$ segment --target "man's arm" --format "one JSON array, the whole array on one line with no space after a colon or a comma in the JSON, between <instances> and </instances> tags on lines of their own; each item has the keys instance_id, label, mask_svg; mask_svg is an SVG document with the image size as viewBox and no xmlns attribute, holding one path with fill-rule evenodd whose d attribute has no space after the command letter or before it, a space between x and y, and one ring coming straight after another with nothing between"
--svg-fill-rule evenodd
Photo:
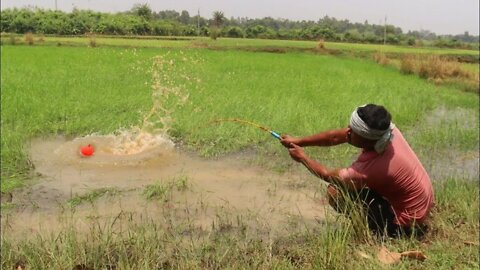
<instances>
[{"instance_id":1,"label":"man's arm","mask_svg":"<svg viewBox=\"0 0 480 270\"><path fill-rule=\"evenodd\" d=\"M348 128L341 128L343 129L338 129L325 131L317 134L305 137L298 137L298 138L287 136L282 136L281 142L285 147L289 148L292 143L299 146L303 147L308 146L331 146L341 144L347 142L348 140L347 136Z\"/></svg>"},{"instance_id":2,"label":"man's arm","mask_svg":"<svg viewBox=\"0 0 480 270\"><path fill-rule=\"evenodd\" d=\"M295 161L300 162L313 174L327 182L330 183L343 186L351 190L355 190L360 188L356 183L352 181L344 180L339 176L339 170L329 170L323 165L307 156L302 148L295 144L291 144L289 150L290 155Z\"/></svg>"}]
</instances>

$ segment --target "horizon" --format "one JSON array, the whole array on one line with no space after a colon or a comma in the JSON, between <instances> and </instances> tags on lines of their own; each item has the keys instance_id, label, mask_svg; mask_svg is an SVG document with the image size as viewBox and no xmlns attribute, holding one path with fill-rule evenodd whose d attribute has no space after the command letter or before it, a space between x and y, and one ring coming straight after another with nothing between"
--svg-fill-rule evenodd
<instances>
[{"instance_id":1,"label":"horizon","mask_svg":"<svg viewBox=\"0 0 480 270\"><path fill-rule=\"evenodd\" d=\"M370 0L354 5L358 1L346 0L350 3L320 3L308 0L298 1L296 9L291 9L286 0L267 0L261 3L240 6L232 1L228 0L218 3L213 0L188 0L180 1L168 0L161 3L149 0L145 1L129 0L118 1L115 6L104 0L89 0L85 1L75 0L40 0L36 1L28 0L3 0L0 9L17 8L37 8L53 10L57 9L69 13L75 8L82 10L90 10L98 12L110 13L127 12L136 4L148 4L153 11L174 10L178 12L184 10L188 11L191 17L196 16L198 10L202 18L210 18L213 11L222 11L226 18L238 18L261 19L267 17L278 19L285 19L293 21L317 21L326 16L332 17L338 20L347 20L353 23L363 23L368 20L368 24L381 25L385 23L401 28L404 33L411 31L429 31L439 35L461 35L467 32L473 36L479 36L478 16L478 1L464 0L457 1L453 6L447 1L418 1L416 9L409 9L413 1L405 1L401 4L391 3L385 4L378 0ZM427 12L432 17L416 16ZM435 3L436 13L428 2ZM390 14L385 11L393 9L398 11ZM360 4L363 9L356 8ZM318 12L320 4L322 12ZM464 5L458 2L469 3ZM461 12L465 16L459 16ZM354 14L350 14L353 10Z\"/></svg>"}]
</instances>

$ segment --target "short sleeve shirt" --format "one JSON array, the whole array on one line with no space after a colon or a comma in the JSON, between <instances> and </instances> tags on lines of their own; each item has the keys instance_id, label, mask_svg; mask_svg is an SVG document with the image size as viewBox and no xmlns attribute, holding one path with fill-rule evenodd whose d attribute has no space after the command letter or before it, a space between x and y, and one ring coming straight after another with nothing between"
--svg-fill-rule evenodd
<instances>
[{"instance_id":1,"label":"short sleeve shirt","mask_svg":"<svg viewBox=\"0 0 480 270\"><path fill-rule=\"evenodd\" d=\"M433 204L434 195L432 185L429 176L421 163L406 141L398 128L393 129L393 141L386 148L384 152L379 154L374 151L363 151L355 162L349 167L340 170L339 174L341 179L350 180L361 186L365 186L379 194L389 202L396 217L395 223L404 226L410 225L414 222L421 223L425 220Z\"/></svg>"}]
</instances>

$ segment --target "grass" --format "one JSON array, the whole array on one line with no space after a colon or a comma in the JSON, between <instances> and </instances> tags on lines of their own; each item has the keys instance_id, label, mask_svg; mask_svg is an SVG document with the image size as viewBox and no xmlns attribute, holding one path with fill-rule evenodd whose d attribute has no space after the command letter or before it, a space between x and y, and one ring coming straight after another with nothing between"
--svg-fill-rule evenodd
<instances>
[{"instance_id":1,"label":"grass","mask_svg":"<svg viewBox=\"0 0 480 270\"><path fill-rule=\"evenodd\" d=\"M457 59L453 59L438 55L418 55L404 54L400 59L388 58L384 53L378 53L374 55L374 60L378 63L384 65L389 65L399 69L402 73L407 75L411 74L415 74L435 84L450 85L454 85L454 87L459 88L467 92L479 93L479 79L478 64L474 65L472 64L460 63Z\"/></svg>"},{"instance_id":2,"label":"grass","mask_svg":"<svg viewBox=\"0 0 480 270\"><path fill-rule=\"evenodd\" d=\"M173 186L175 186L176 190L179 191L185 191L189 189L189 182L188 177L184 175L182 175L175 177L173 180Z\"/></svg>"},{"instance_id":3,"label":"grass","mask_svg":"<svg viewBox=\"0 0 480 270\"><path fill-rule=\"evenodd\" d=\"M143 196L148 200L153 200L168 201L171 195L171 191L175 189L178 191L185 191L189 189L188 177L183 175L179 175L181 176L174 177L170 182L166 183L160 182L160 181L154 184L146 186L143 191Z\"/></svg>"},{"instance_id":4,"label":"grass","mask_svg":"<svg viewBox=\"0 0 480 270\"><path fill-rule=\"evenodd\" d=\"M100 46L146 47L163 48L209 47L212 48L269 48L314 49L319 47L319 41L278 40L238 38L220 38L213 40L208 37L168 37L148 36L144 37L140 36L131 37L127 36L96 36L96 44ZM323 42L324 48L334 50L354 52L363 52L374 53L381 50L383 53L404 54L422 54L457 55L479 56L479 50L452 49L446 48L422 47L417 47L394 45L364 44L329 42ZM64 45L87 46L90 41L90 37L68 37L51 36L44 37L45 45L55 45L59 44ZM8 36L2 35L1 39L8 39Z\"/></svg>"},{"instance_id":5,"label":"grass","mask_svg":"<svg viewBox=\"0 0 480 270\"><path fill-rule=\"evenodd\" d=\"M1 161L2 193L29 183L32 165L29 161L27 143L32 138L59 134L74 137L94 133L108 134L120 129L139 125L152 107L152 64L155 56L160 55L178 64L166 71L172 86L182 82L178 74L190 74L190 78L200 78L200 82L184 85L189 95L188 103L173 112L174 122L169 134L185 148L207 156L217 156L252 148L262 164L277 168L291 168L293 163L280 145L267 134L250 127L228 123L209 125L210 120L225 118L240 118L257 122L283 134L304 135L327 129L345 126L353 107L369 102L383 104L391 111L394 120L423 162L437 154L478 151L478 94L460 92L455 86L435 86L414 75L402 75L396 68L361 59L292 52L278 54L245 51L166 48L130 48L102 46L103 38L95 37L96 48L87 47L88 39L75 38L83 46L61 47L48 46L52 40L47 36L41 46L19 46L1 45ZM174 219L175 215L157 213L165 223L128 213L110 222L93 224L88 231L80 231L66 220L64 229L50 234L37 234L18 240L2 231L1 268L10 269L17 261L23 261L29 269L71 269L75 266L101 270L113 265L118 269L236 269L240 268L309 269L384 269L376 259L362 259L357 256L358 249L374 257L381 244L393 251L420 249L429 257L426 262L404 261L392 269L469 269L479 265L478 246L466 243L479 238L478 183L454 175L446 179L434 179L437 207L432 231L426 241L377 239L359 236L354 229L357 225L342 217L330 216L325 223L309 228L305 232L278 237L259 235L243 218L219 215L212 231L199 231L190 223ZM309 153L330 166L346 166L356 152L347 146L330 149L308 149ZM180 175L169 183L146 186L143 192L145 198L162 200L176 194L172 190L182 191L189 188L188 179ZM111 190L99 189L70 199L70 205L93 202ZM217 44L239 42L246 46L267 46L268 40L235 40L219 39ZM157 40L143 40L138 42L166 44ZM132 44L131 40L107 39ZM277 41L283 46L297 42ZM194 64L184 59L202 59ZM435 114L441 107L447 114ZM192 41L169 41L180 44Z\"/></svg>"},{"instance_id":6,"label":"grass","mask_svg":"<svg viewBox=\"0 0 480 270\"><path fill-rule=\"evenodd\" d=\"M480 53L476 50L452 49L444 48L422 47L401 46L391 45L366 44L344 43L331 43L329 47L327 44L327 48L337 49L344 50L369 51L373 52L380 51L384 53L397 53L420 54L428 54L451 55L478 55Z\"/></svg>"},{"instance_id":7,"label":"grass","mask_svg":"<svg viewBox=\"0 0 480 270\"><path fill-rule=\"evenodd\" d=\"M29 32L25 34L25 43L29 45L33 45L34 43L34 37L32 33L30 32Z\"/></svg>"},{"instance_id":8,"label":"grass","mask_svg":"<svg viewBox=\"0 0 480 270\"><path fill-rule=\"evenodd\" d=\"M161 183L157 183L155 184L146 186L143 192L144 197L149 200L157 199L158 200L167 200L167 197L171 189L171 186L168 186Z\"/></svg>"},{"instance_id":9,"label":"grass","mask_svg":"<svg viewBox=\"0 0 480 270\"><path fill-rule=\"evenodd\" d=\"M461 65L463 69L474 72L474 73L479 74L480 70L480 65L478 64L474 64L462 63Z\"/></svg>"},{"instance_id":10,"label":"grass","mask_svg":"<svg viewBox=\"0 0 480 270\"><path fill-rule=\"evenodd\" d=\"M294 135L304 135L327 129L346 125L351 109L359 104L370 102L383 104L393 113L396 124L401 127L412 126L422 115L440 105L475 109L479 107L477 95L460 94L451 87L436 87L418 78L402 75L396 70L379 66L372 62L355 59L297 53L277 54L234 51L187 50L182 54L204 60L195 66L187 62L177 61L182 71L202 80L195 88L188 89L190 96L188 103L173 114L175 121L171 135L184 142L186 147L209 157L239 150L255 144L259 151L269 155L279 151L278 143L255 128L227 123L211 126L208 122L221 118L243 118L262 124L279 132ZM155 55L167 54L167 50L147 49L11 46L2 46L2 139L2 178L4 182L15 182L28 175L30 169L25 142L34 137L62 134L68 136L83 136L94 132L108 134L123 127L138 126L151 107L151 75L149 71ZM19 186L19 183L6 183L2 188ZM172 58L184 57L177 51L173 50ZM327 158L335 156L339 152L332 152Z\"/></svg>"},{"instance_id":11,"label":"grass","mask_svg":"<svg viewBox=\"0 0 480 270\"><path fill-rule=\"evenodd\" d=\"M149 80L149 76L135 69L138 59L133 51L118 50L112 54L107 50L101 50L93 51L88 49L76 54L70 55L71 49L60 49L52 56L48 47L42 48L34 47L38 54L13 50L13 54L4 52L14 47L2 47L2 56L6 56L2 62L2 129L2 180L27 174L29 165L24 147L26 142L33 137L54 134L62 134L66 135L79 134L85 135L94 131L112 132L120 126L130 125L139 122L141 115L138 111L142 104L148 104L150 97L150 90L143 84ZM101 110L105 112L104 117L96 117L90 113ZM20 66L23 66L22 76L16 76ZM138 88L145 90L145 95L138 95ZM107 120L112 116L116 117L115 124ZM102 58L103 64L93 59L98 56ZM130 78L121 74L132 74ZM19 55L22 59L14 60ZM24 52L26 57L21 57ZM122 65L115 67L118 63Z\"/></svg>"},{"instance_id":12,"label":"grass","mask_svg":"<svg viewBox=\"0 0 480 270\"><path fill-rule=\"evenodd\" d=\"M71 198L67 201L67 205L72 208L74 208L77 206L87 202L93 204L96 200L105 195L111 195L111 196L115 195L119 193L119 190L118 190L114 188L99 188L101 189L96 189L88 192L88 193L80 195L76 195Z\"/></svg>"},{"instance_id":13,"label":"grass","mask_svg":"<svg viewBox=\"0 0 480 270\"><path fill-rule=\"evenodd\" d=\"M166 220L171 226L163 226L153 220L145 220L127 215L106 223L93 226L87 231L78 231L73 224L66 224L65 228L50 235L40 234L28 239L16 241L7 234L2 234L2 268L8 269L18 261L22 261L30 269L71 269L76 266L91 267L88 269L107 269L112 266L118 269L235 269L242 268L267 269L386 269L375 257L381 245L392 251L421 250L427 257L426 261L405 260L389 268L394 269L471 269L478 266L479 209L470 205L478 205L478 185L473 181L449 180L434 182L437 200L437 204L433 228L426 240L405 239L401 240L378 239L372 242L367 238L355 236L351 223L347 219L331 217L323 224L301 233L278 237L257 238L252 228L246 228L231 221L229 229L219 226L209 233L192 230L191 224L180 223L176 220ZM359 250L368 255L370 259L359 257ZM163 218L172 219L172 215L167 215ZM115 226L116 222L122 226Z\"/></svg>"}]
</instances>

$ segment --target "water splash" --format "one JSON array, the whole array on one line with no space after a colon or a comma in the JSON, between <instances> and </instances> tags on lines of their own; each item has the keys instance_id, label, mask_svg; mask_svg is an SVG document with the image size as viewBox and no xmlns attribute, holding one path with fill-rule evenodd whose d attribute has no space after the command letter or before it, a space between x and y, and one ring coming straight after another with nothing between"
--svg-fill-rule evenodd
<instances>
[{"instance_id":1,"label":"water splash","mask_svg":"<svg viewBox=\"0 0 480 270\"><path fill-rule=\"evenodd\" d=\"M201 61L194 56L187 56L183 51L173 53L169 52L163 55L159 55L152 58L152 62L149 72L151 74L152 108L144 115L141 127L136 126L126 129L121 129L113 134L107 135L100 135L94 134L81 138L77 138L56 151L63 156L69 156L73 155L77 162L88 163L135 163L149 159L170 151L174 148L174 144L169 135L171 129L174 122L173 114L177 108L185 104L188 100L190 91L197 89L200 81L189 70L197 65ZM96 150L94 156L87 158L82 158L78 151L81 145L91 144Z\"/></svg>"},{"instance_id":2,"label":"water splash","mask_svg":"<svg viewBox=\"0 0 480 270\"><path fill-rule=\"evenodd\" d=\"M192 58L186 57L181 51L179 54L172 57L171 53L168 53L164 56L157 56L153 58L153 62L151 70L152 78L152 108L145 116L143 121L142 130L156 134L161 134L168 135L168 131L172 128L173 120L172 115L176 108L183 105L187 102L189 96L187 89L195 89L196 83L200 81L186 71L185 66L190 65L194 65L199 62Z\"/></svg>"},{"instance_id":3,"label":"water splash","mask_svg":"<svg viewBox=\"0 0 480 270\"><path fill-rule=\"evenodd\" d=\"M155 158L166 157L171 155L175 144L168 138L161 134L154 134L142 131L137 126L136 128L121 130L114 134L104 135L98 135L94 134L68 141L63 144L55 150L55 154L60 158L59 162L74 164L109 165L136 165ZM79 150L81 147L88 144L92 145L95 150L94 156L84 157Z\"/></svg>"},{"instance_id":4,"label":"water splash","mask_svg":"<svg viewBox=\"0 0 480 270\"><path fill-rule=\"evenodd\" d=\"M133 155L137 154L161 147L166 150L173 148L174 144L171 140L162 133L158 134L153 134L142 130L138 128L133 128L129 130L121 130L116 136L112 136L113 140L109 150L113 155Z\"/></svg>"}]
</instances>

